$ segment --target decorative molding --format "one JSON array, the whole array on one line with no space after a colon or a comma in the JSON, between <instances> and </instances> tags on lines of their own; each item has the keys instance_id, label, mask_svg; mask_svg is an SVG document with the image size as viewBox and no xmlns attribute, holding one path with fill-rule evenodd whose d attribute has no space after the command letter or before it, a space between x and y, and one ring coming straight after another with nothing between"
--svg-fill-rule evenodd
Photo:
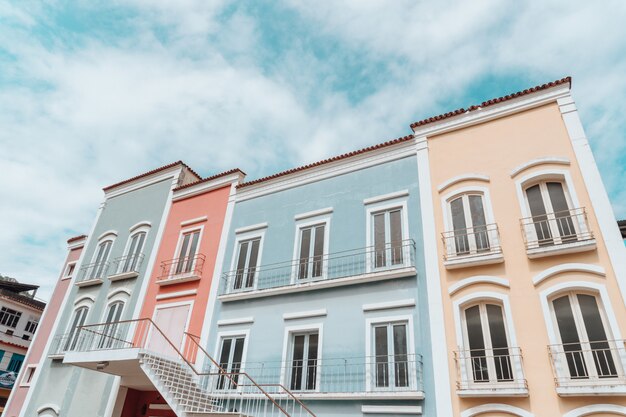
<instances>
[{"instance_id":1,"label":"decorative molding","mask_svg":"<svg viewBox=\"0 0 626 417\"><path fill-rule=\"evenodd\" d=\"M452 295L464 288L476 284L483 283L497 285L508 288L510 287L508 279L491 276L474 276L467 278L463 279L456 283L449 286L448 291L449 295Z\"/></svg>"},{"instance_id":2,"label":"decorative molding","mask_svg":"<svg viewBox=\"0 0 626 417\"><path fill-rule=\"evenodd\" d=\"M175 191L173 195L173 201L178 201L197 195L202 194L228 186L239 183L246 176L241 173L235 172L234 173L217 178L211 181L203 182L186 187L183 189Z\"/></svg>"},{"instance_id":3,"label":"decorative molding","mask_svg":"<svg viewBox=\"0 0 626 417\"><path fill-rule=\"evenodd\" d=\"M141 227L146 227L150 228L152 224L148 221L143 221L136 223L136 224L129 228L129 232L131 233L135 230Z\"/></svg>"},{"instance_id":4,"label":"decorative molding","mask_svg":"<svg viewBox=\"0 0 626 417\"><path fill-rule=\"evenodd\" d=\"M511 171L510 177L513 178L521 172L533 167L540 165L548 164L565 165L570 165L570 159L563 157L546 157L542 158L537 158L520 165Z\"/></svg>"},{"instance_id":5,"label":"decorative molding","mask_svg":"<svg viewBox=\"0 0 626 417\"><path fill-rule=\"evenodd\" d=\"M74 305L77 305L82 302L88 300L92 302L93 303L95 303L95 297L88 295L84 295L78 298L74 301Z\"/></svg>"},{"instance_id":6,"label":"decorative molding","mask_svg":"<svg viewBox=\"0 0 626 417\"><path fill-rule=\"evenodd\" d=\"M254 323L254 317L250 316L251 317L247 317L232 319L228 319L218 320L217 322L217 326L227 326L245 324L249 324Z\"/></svg>"},{"instance_id":7,"label":"decorative molding","mask_svg":"<svg viewBox=\"0 0 626 417\"><path fill-rule=\"evenodd\" d=\"M268 228L268 222L263 222L265 223L261 223L253 225L242 227L235 229L235 234L240 234L244 233L261 229Z\"/></svg>"},{"instance_id":8,"label":"decorative molding","mask_svg":"<svg viewBox=\"0 0 626 417\"><path fill-rule=\"evenodd\" d=\"M209 217L205 216L200 216L202 217L199 217L183 221L180 224L181 227L183 227L198 223L207 221Z\"/></svg>"},{"instance_id":9,"label":"decorative molding","mask_svg":"<svg viewBox=\"0 0 626 417\"><path fill-rule=\"evenodd\" d=\"M442 192L451 186L460 182L474 180L472 181L477 181L490 182L490 177L486 175L475 173L467 173L469 174L464 174L453 177L442 183L438 187L438 192Z\"/></svg>"},{"instance_id":10,"label":"decorative molding","mask_svg":"<svg viewBox=\"0 0 626 417\"><path fill-rule=\"evenodd\" d=\"M362 405L361 410L362 414L387 414L418 415L422 414L422 406L401 406L379 405Z\"/></svg>"},{"instance_id":11,"label":"decorative molding","mask_svg":"<svg viewBox=\"0 0 626 417\"><path fill-rule=\"evenodd\" d=\"M626 416L626 407L620 405L612 404L593 404L574 409L564 414L563 417L582 417L598 413L607 413L619 415Z\"/></svg>"},{"instance_id":12,"label":"decorative molding","mask_svg":"<svg viewBox=\"0 0 626 417\"><path fill-rule=\"evenodd\" d=\"M47 410L51 410L58 416L60 412L60 407L54 404L45 404L43 405L37 409L37 414L41 414L45 411Z\"/></svg>"},{"instance_id":13,"label":"decorative molding","mask_svg":"<svg viewBox=\"0 0 626 417\"><path fill-rule=\"evenodd\" d=\"M109 199L130 192L161 182L168 180L171 180L174 187L176 186L176 182L182 169L181 165L176 165L172 167L162 171L159 175L151 176L155 174L140 179L134 180L127 184L112 188L110 191L104 191L105 195L105 199Z\"/></svg>"},{"instance_id":14,"label":"decorative molding","mask_svg":"<svg viewBox=\"0 0 626 417\"><path fill-rule=\"evenodd\" d=\"M333 212L333 207L328 207L321 209L307 212L295 215L293 220L300 220L309 218L319 216Z\"/></svg>"},{"instance_id":15,"label":"decorative molding","mask_svg":"<svg viewBox=\"0 0 626 417\"><path fill-rule=\"evenodd\" d=\"M327 309L317 309L319 310L303 311L304 312L284 313L283 316L283 320L290 320L316 317L327 316Z\"/></svg>"},{"instance_id":16,"label":"decorative molding","mask_svg":"<svg viewBox=\"0 0 626 417\"><path fill-rule=\"evenodd\" d=\"M500 412L520 417L534 417L533 414L523 409L511 405L505 404L491 403L481 405L467 409L461 412L461 417L471 417L486 413Z\"/></svg>"},{"instance_id":17,"label":"decorative molding","mask_svg":"<svg viewBox=\"0 0 626 417\"><path fill-rule=\"evenodd\" d=\"M118 236L118 232L114 230L108 230L100 235L97 239L98 242L108 235L112 235L116 237Z\"/></svg>"},{"instance_id":18,"label":"decorative molding","mask_svg":"<svg viewBox=\"0 0 626 417\"><path fill-rule=\"evenodd\" d=\"M409 196L409 190L407 189L403 190L386 194L368 198L364 199L363 202L366 205L394 199Z\"/></svg>"},{"instance_id":19,"label":"decorative molding","mask_svg":"<svg viewBox=\"0 0 626 417\"><path fill-rule=\"evenodd\" d=\"M131 292L128 290L124 288L120 288L118 289L113 291L109 294L107 295L107 299L110 299L119 294L122 293L126 294L129 298L131 296Z\"/></svg>"},{"instance_id":20,"label":"decorative molding","mask_svg":"<svg viewBox=\"0 0 626 417\"><path fill-rule=\"evenodd\" d=\"M197 294L197 289L192 289L194 290L188 290L175 292L160 294L156 296L156 300L162 300L175 298L194 295Z\"/></svg>"},{"instance_id":21,"label":"decorative molding","mask_svg":"<svg viewBox=\"0 0 626 417\"><path fill-rule=\"evenodd\" d=\"M532 280L535 286L549 278L555 275L566 272L583 272L593 274L600 276L605 276L606 272L604 268L598 265L578 263L565 263L548 268L535 275Z\"/></svg>"},{"instance_id":22,"label":"decorative molding","mask_svg":"<svg viewBox=\"0 0 626 417\"><path fill-rule=\"evenodd\" d=\"M363 312L372 311L385 310L390 309L410 307L414 307L416 304L414 297L410 299L399 300L387 302L366 304L362 305Z\"/></svg>"}]
</instances>

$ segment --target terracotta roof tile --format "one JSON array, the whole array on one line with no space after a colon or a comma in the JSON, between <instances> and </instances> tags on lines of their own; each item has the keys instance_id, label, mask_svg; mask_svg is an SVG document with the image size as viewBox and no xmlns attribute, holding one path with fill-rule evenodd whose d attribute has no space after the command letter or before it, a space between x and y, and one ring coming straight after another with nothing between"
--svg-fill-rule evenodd
<instances>
[{"instance_id":1,"label":"terracotta roof tile","mask_svg":"<svg viewBox=\"0 0 626 417\"><path fill-rule=\"evenodd\" d=\"M68 245L69 244L76 241L86 238L88 236L83 234L84 235L81 235L69 238L67 241Z\"/></svg>"},{"instance_id":2,"label":"terracotta roof tile","mask_svg":"<svg viewBox=\"0 0 626 417\"><path fill-rule=\"evenodd\" d=\"M457 110L432 117L413 123L409 126L413 129L432 123L465 113L473 111L503 102L529 94L563 84L571 84L571 78L570 76L554 81L527 89L511 94L485 101L478 105L473 105L465 109L462 108Z\"/></svg>"},{"instance_id":3,"label":"terracotta roof tile","mask_svg":"<svg viewBox=\"0 0 626 417\"><path fill-rule=\"evenodd\" d=\"M319 166L344 159L361 154L365 153L411 140L413 138L412 134L382 143L333 157L306 165L294 168L255 180L239 184L236 188L242 188L277 178L301 171Z\"/></svg>"},{"instance_id":4,"label":"terracotta roof tile","mask_svg":"<svg viewBox=\"0 0 626 417\"><path fill-rule=\"evenodd\" d=\"M103 191L108 191L112 189L131 182L148 176L179 165L186 167L190 172L198 178L202 178L196 172L183 162L179 160L175 162L155 169L141 174L131 178L124 180L109 186L103 188Z\"/></svg>"},{"instance_id":5,"label":"terracotta roof tile","mask_svg":"<svg viewBox=\"0 0 626 417\"><path fill-rule=\"evenodd\" d=\"M207 177L197 181L180 186L174 189L174 191L178 191L184 189L203 183L208 182L217 178L232 174L238 172L244 175L245 175L245 172L244 172L238 168L236 168L208 177Z\"/></svg>"}]
</instances>

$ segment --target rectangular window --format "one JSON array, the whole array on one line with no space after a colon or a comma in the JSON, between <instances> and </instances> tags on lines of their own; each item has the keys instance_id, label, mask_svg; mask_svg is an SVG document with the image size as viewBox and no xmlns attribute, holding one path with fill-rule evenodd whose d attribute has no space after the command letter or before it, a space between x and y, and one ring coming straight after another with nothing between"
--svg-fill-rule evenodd
<instances>
[{"instance_id":1,"label":"rectangular window","mask_svg":"<svg viewBox=\"0 0 626 417\"><path fill-rule=\"evenodd\" d=\"M182 241L179 252L177 261L175 265L175 275L192 272L191 271L195 262L195 257L197 253L199 241L200 230L195 231L183 234Z\"/></svg>"},{"instance_id":2,"label":"rectangular window","mask_svg":"<svg viewBox=\"0 0 626 417\"><path fill-rule=\"evenodd\" d=\"M72 264L68 264L64 275L64 278L71 278L74 272L76 264L74 263L70 263Z\"/></svg>"},{"instance_id":3,"label":"rectangular window","mask_svg":"<svg viewBox=\"0 0 626 417\"><path fill-rule=\"evenodd\" d=\"M254 283L259 253L260 244L261 238L255 238L249 240L241 241L239 244L237 262L237 268L235 278L233 285L233 289L251 288L254 287Z\"/></svg>"},{"instance_id":4,"label":"rectangular window","mask_svg":"<svg viewBox=\"0 0 626 417\"><path fill-rule=\"evenodd\" d=\"M323 272L323 262L325 234L326 224L305 227L300 229L300 244L298 268L298 279L318 278L322 276Z\"/></svg>"},{"instance_id":5,"label":"rectangular window","mask_svg":"<svg viewBox=\"0 0 626 417\"><path fill-rule=\"evenodd\" d=\"M317 367L319 344L319 333L316 331L306 333L292 334L290 380L290 389L295 391L304 390L316 390Z\"/></svg>"},{"instance_id":6,"label":"rectangular window","mask_svg":"<svg viewBox=\"0 0 626 417\"><path fill-rule=\"evenodd\" d=\"M381 388L408 387L410 380L408 348L408 326L407 322L377 324L373 326L374 367L374 387Z\"/></svg>"},{"instance_id":7,"label":"rectangular window","mask_svg":"<svg viewBox=\"0 0 626 417\"><path fill-rule=\"evenodd\" d=\"M30 386L36 370L36 365L29 365L26 369L24 375L20 384L20 386L26 386L24 387Z\"/></svg>"},{"instance_id":8,"label":"rectangular window","mask_svg":"<svg viewBox=\"0 0 626 417\"><path fill-rule=\"evenodd\" d=\"M11 372L19 373L20 370L24 360L24 355L16 354L15 353L11 356L7 370Z\"/></svg>"},{"instance_id":9,"label":"rectangular window","mask_svg":"<svg viewBox=\"0 0 626 417\"><path fill-rule=\"evenodd\" d=\"M4 307L0 308L0 324L4 325L11 328L16 328L22 313L15 310Z\"/></svg>"},{"instance_id":10,"label":"rectangular window","mask_svg":"<svg viewBox=\"0 0 626 417\"><path fill-rule=\"evenodd\" d=\"M33 320L29 320L26 325L25 330L25 332L31 333L35 333L36 330L38 326L38 321Z\"/></svg>"},{"instance_id":11,"label":"rectangular window","mask_svg":"<svg viewBox=\"0 0 626 417\"><path fill-rule=\"evenodd\" d=\"M227 375L219 375L217 382L217 389L235 389L238 381L242 360L245 342L245 336L235 336L233 337L227 337L222 339L220 351L219 362L221 370L227 373Z\"/></svg>"},{"instance_id":12,"label":"rectangular window","mask_svg":"<svg viewBox=\"0 0 626 417\"><path fill-rule=\"evenodd\" d=\"M372 214L374 253L374 268L380 268L388 267L403 263L403 245L402 208L395 208L379 212Z\"/></svg>"}]
</instances>

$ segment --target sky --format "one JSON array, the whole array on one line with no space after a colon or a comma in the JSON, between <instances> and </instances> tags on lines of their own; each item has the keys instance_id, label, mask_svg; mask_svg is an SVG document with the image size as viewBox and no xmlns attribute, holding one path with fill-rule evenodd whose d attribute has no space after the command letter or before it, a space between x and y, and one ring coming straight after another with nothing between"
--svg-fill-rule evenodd
<instances>
[{"instance_id":1,"label":"sky","mask_svg":"<svg viewBox=\"0 0 626 417\"><path fill-rule=\"evenodd\" d=\"M319 0L314 1L136 0L82 1L24 0L0 4L0 273L41 285L39 297L49 298L66 255L66 238L88 232L103 196L102 187L180 159L204 176L238 167L251 179L408 134L411 122L571 75L575 100L617 217L626 218L626 107L626 1L620 0L593 2L579 0L528 2L511 1Z\"/></svg>"}]
</instances>

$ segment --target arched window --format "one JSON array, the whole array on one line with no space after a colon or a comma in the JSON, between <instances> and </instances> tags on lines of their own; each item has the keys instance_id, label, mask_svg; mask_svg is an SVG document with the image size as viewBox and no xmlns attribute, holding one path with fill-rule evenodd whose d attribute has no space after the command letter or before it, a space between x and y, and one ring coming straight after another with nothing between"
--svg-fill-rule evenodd
<instances>
[{"instance_id":1,"label":"arched window","mask_svg":"<svg viewBox=\"0 0 626 417\"><path fill-rule=\"evenodd\" d=\"M470 192L454 197L448 201L450 222L454 236L454 248L456 255L465 255L490 252L490 239L487 228L487 218L485 212L484 197L482 193L474 192Z\"/></svg>"},{"instance_id":2,"label":"arched window","mask_svg":"<svg viewBox=\"0 0 626 417\"><path fill-rule=\"evenodd\" d=\"M143 249L147 233L146 231L140 231L130 236L128 247L125 256L121 260L119 273L136 272L141 265L143 257Z\"/></svg>"},{"instance_id":3,"label":"arched window","mask_svg":"<svg viewBox=\"0 0 626 417\"><path fill-rule=\"evenodd\" d=\"M106 273L110 253L113 242L113 240L109 239L99 243L89 274L88 273L89 279L98 279L103 277Z\"/></svg>"},{"instance_id":4,"label":"arched window","mask_svg":"<svg viewBox=\"0 0 626 417\"><path fill-rule=\"evenodd\" d=\"M578 224L582 215L573 205L566 185L563 181L554 179L538 182L526 187L524 191L528 208L531 218L525 220L532 222L536 239L537 245L546 246L563 243L569 243L578 241Z\"/></svg>"},{"instance_id":5,"label":"arched window","mask_svg":"<svg viewBox=\"0 0 626 417\"><path fill-rule=\"evenodd\" d=\"M70 351L75 349L78 343L79 337L79 330L85 323L86 318L89 311L89 308L85 306L76 309L73 316L66 339L65 344L63 351Z\"/></svg>"},{"instance_id":6,"label":"arched window","mask_svg":"<svg viewBox=\"0 0 626 417\"><path fill-rule=\"evenodd\" d=\"M121 334L119 334L120 328L119 323L125 302L119 301L115 301L109 305L106 313L105 320L101 330L101 336L98 345L98 349L120 348L120 342L124 340Z\"/></svg>"}]
</instances>

